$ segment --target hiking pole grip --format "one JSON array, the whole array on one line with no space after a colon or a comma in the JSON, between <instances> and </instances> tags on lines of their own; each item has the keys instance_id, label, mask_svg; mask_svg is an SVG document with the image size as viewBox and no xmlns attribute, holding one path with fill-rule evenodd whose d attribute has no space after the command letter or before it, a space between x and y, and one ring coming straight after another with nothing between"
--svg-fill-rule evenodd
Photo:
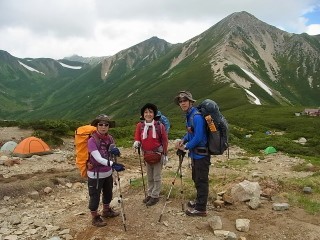
<instances>
[{"instance_id":1,"label":"hiking pole grip","mask_svg":"<svg viewBox=\"0 0 320 240\"><path fill-rule=\"evenodd\" d=\"M186 152L180 149L178 149L176 153L179 157L179 161L181 156L182 160L186 154Z\"/></svg>"}]
</instances>

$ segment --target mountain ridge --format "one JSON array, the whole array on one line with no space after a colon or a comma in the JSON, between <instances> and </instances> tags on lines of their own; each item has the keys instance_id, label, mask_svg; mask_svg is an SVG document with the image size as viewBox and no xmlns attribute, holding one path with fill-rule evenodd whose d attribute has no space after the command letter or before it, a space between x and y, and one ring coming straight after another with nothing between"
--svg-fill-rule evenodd
<instances>
[{"instance_id":1,"label":"mountain ridge","mask_svg":"<svg viewBox=\"0 0 320 240\"><path fill-rule=\"evenodd\" d=\"M20 84L25 84L26 79L34 85L41 87L42 95L30 89L23 98L18 97L15 104L20 107L16 110L10 111L2 106L0 110L0 117L7 115L18 118L36 119L40 118L91 119L86 113L90 108L90 115L98 114L103 111L108 112L114 117L134 116L139 110L140 106L146 102L153 102L172 115L177 115L178 111L171 100L180 89L190 90L200 100L206 98L211 98L218 102L222 109L229 109L249 104L319 106L320 78L317 69L320 69L320 36L310 36L306 34L294 34L286 32L261 21L246 11L231 14L200 34L183 43L171 44L160 38L153 37L119 52L112 56L100 57L96 60L82 57L74 57L75 62L68 57L61 60L35 59L21 59L13 57L12 61L7 60L10 56L0 51L0 87L5 83L12 85L13 77L17 78ZM0 98L8 105L13 106L12 99L17 96L14 91L19 92L16 85L10 88L6 87L11 96L0 93ZM14 60L29 64L37 70L45 72L50 78L38 73L27 73L22 65L13 64ZM60 65L64 60L66 65L81 65L81 69L69 69Z\"/></svg>"}]
</instances>

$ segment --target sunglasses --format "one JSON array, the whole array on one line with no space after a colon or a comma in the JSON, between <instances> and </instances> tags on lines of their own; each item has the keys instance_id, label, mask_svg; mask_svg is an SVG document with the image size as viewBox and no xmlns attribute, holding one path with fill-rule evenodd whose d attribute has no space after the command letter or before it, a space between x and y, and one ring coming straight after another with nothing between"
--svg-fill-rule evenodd
<instances>
[{"instance_id":1,"label":"sunglasses","mask_svg":"<svg viewBox=\"0 0 320 240\"><path fill-rule=\"evenodd\" d=\"M98 126L104 126L108 127L109 125L109 123L98 123Z\"/></svg>"}]
</instances>

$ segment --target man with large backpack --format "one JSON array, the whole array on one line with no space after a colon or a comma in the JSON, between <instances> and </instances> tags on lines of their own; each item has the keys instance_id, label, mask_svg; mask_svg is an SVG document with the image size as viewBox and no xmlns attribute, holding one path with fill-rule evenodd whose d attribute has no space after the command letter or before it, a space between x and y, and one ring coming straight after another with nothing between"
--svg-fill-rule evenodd
<instances>
[{"instance_id":1,"label":"man with large backpack","mask_svg":"<svg viewBox=\"0 0 320 240\"><path fill-rule=\"evenodd\" d=\"M174 99L175 104L177 104L186 115L186 124L187 132L180 141L176 142L175 148L185 151L189 149L189 156L192 162L192 178L194 182L197 194L195 201L190 201L186 204L189 208L185 211L188 216L207 216L206 208L209 190L209 177L210 155L207 149L207 140L206 123L204 119L201 114L198 114L198 109L192 105L197 101L193 99L191 92L185 91L180 91Z\"/></svg>"}]
</instances>

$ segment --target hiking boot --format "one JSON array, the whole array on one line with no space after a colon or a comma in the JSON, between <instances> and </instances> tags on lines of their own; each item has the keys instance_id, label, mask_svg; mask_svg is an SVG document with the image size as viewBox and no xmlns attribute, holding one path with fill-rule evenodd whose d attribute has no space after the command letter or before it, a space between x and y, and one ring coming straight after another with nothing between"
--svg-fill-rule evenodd
<instances>
[{"instance_id":1,"label":"hiking boot","mask_svg":"<svg viewBox=\"0 0 320 240\"><path fill-rule=\"evenodd\" d=\"M189 202L188 200L187 206L190 208L195 208L196 206L196 201L194 201L190 200Z\"/></svg>"},{"instance_id":2,"label":"hiking boot","mask_svg":"<svg viewBox=\"0 0 320 240\"><path fill-rule=\"evenodd\" d=\"M156 204L159 200L159 198L155 198L151 197L150 198L146 204L146 206L151 206Z\"/></svg>"},{"instance_id":3,"label":"hiking boot","mask_svg":"<svg viewBox=\"0 0 320 240\"><path fill-rule=\"evenodd\" d=\"M104 218L112 218L118 216L119 216L120 213L119 212L115 212L112 208L110 208L108 209L104 211L103 211L101 216Z\"/></svg>"},{"instance_id":4,"label":"hiking boot","mask_svg":"<svg viewBox=\"0 0 320 240\"><path fill-rule=\"evenodd\" d=\"M147 196L144 200L143 198L143 203L145 204L150 200L151 196Z\"/></svg>"},{"instance_id":5,"label":"hiking boot","mask_svg":"<svg viewBox=\"0 0 320 240\"><path fill-rule=\"evenodd\" d=\"M194 209L189 209L185 211L186 215L191 216L200 216L204 217L207 216L207 212L205 211L201 211Z\"/></svg>"},{"instance_id":6,"label":"hiking boot","mask_svg":"<svg viewBox=\"0 0 320 240\"><path fill-rule=\"evenodd\" d=\"M103 221L101 217L100 216L100 215L93 217L92 220L92 225L98 227L103 227L107 225L107 223Z\"/></svg>"}]
</instances>

